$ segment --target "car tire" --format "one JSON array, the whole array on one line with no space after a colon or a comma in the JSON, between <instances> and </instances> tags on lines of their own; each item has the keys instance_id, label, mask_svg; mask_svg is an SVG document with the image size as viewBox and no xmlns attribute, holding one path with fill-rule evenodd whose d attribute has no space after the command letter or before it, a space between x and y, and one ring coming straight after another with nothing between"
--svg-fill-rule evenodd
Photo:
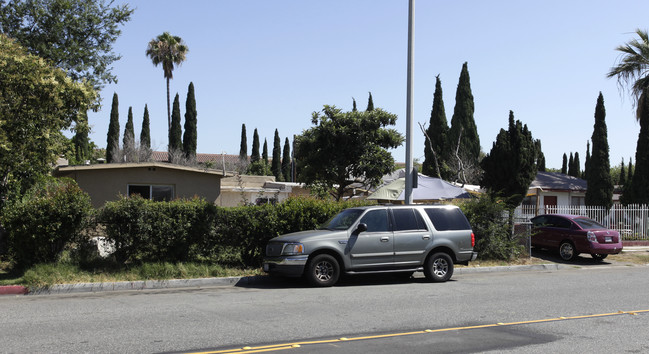
<instances>
[{"instance_id":1,"label":"car tire","mask_svg":"<svg viewBox=\"0 0 649 354\"><path fill-rule=\"evenodd\" d=\"M569 241L564 241L560 244L559 251L559 256L565 261L571 261L575 259L577 257L578 253L576 250L574 245Z\"/></svg>"},{"instance_id":2,"label":"car tire","mask_svg":"<svg viewBox=\"0 0 649 354\"><path fill-rule=\"evenodd\" d=\"M434 282L444 282L450 279L453 273L454 268L452 259L449 255L443 252L439 252L434 254L427 259L424 269L425 276L429 281Z\"/></svg>"},{"instance_id":3,"label":"car tire","mask_svg":"<svg viewBox=\"0 0 649 354\"><path fill-rule=\"evenodd\" d=\"M592 258L597 261L602 261L609 255L607 254L591 254Z\"/></svg>"},{"instance_id":4,"label":"car tire","mask_svg":"<svg viewBox=\"0 0 649 354\"><path fill-rule=\"evenodd\" d=\"M307 267L306 278L311 285L318 287L329 287L334 285L338 280L340 276L340 267L338 262L335 257L327 254L319 254L310 259Z\"/></svg>"}]
</instances>

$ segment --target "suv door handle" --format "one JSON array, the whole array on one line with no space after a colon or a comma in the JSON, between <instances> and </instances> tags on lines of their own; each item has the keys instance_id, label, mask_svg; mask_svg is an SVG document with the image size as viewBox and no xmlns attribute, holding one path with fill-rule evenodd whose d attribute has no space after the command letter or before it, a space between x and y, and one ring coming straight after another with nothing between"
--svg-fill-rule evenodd
<instances>
[{"instance_id":1,"label":"suv door handle","mask_svg":"<svg viewBox=\"0 0 649 354\"><path fill-rule=\"evenodd\" d=\"M387 242L389 241L389 237L381 237L380 241L383 242Z\"/></svg>"},{"instance_id":2,"label":"suv door handle","mask_svg":"<svg viewBox=\"0 0 649 354\"><path fill-rule=\"evenodd\" d=\"M430 235L423 235L422 238L424 240L428 240L430 239Z\"/></svg>"}]
</instances>

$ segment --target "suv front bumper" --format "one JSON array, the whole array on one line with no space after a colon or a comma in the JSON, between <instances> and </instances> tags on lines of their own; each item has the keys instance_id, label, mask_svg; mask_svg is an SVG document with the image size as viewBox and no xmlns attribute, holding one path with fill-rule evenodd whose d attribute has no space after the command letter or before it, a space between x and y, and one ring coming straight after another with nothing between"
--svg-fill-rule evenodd
<instances>
[{"instance_id":1,"label":"suv front bumper","mask_svg":"<svg viewBox=\"0 0 649 354\"><path fill-rule=\"evenodd\" d=\"M301 255L299 256L293 256L271 257L264 258L263 267L264 272L275 275L298 277L302 275L308 259L308 255Z\"/></svg>"}]
</instances>

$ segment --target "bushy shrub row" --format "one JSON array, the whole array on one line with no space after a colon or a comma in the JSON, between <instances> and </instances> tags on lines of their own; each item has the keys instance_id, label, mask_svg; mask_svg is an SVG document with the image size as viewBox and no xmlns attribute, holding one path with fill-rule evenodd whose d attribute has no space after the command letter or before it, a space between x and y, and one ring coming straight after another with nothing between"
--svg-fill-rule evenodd
<instances>
[{"instance_id":1,"label":"bushy shrub row","mask_svg":"<svg viewBox=\"0 0 649 354\"><path fill-rule=\"evenodd\" d=\"M58 179L49 177L44 179L37 183L20 199L8 202L3 209L0 221L6 233L8 250L17 267L22 268L38 263L55 262L67 246L81 240L83 231L94 212L88 195L80 189L74 181L66 178Z\"/></svg>"},{"instance_id":2,"label":"bushy shrub row","mask_svg":"<svg viewBox=\"0 0 649 354\"><path fill-rule=\"evenodd\" d=\"M100 214L99 221L105 225L108 238L114 241L117 249L115 255L119 262L179 262L208 260L234 266L259 266L262 260L266 243L270 238L283 234L302 230L313 229L343 209L354 205L367 204L367 202L351 202L337 203L308 198L292 198L278 205L246 206L231 208L221 208L200 199L165 202L154 202L140 198L122 198L116 201L107 203Z\"/></svg>"}]
</instances>

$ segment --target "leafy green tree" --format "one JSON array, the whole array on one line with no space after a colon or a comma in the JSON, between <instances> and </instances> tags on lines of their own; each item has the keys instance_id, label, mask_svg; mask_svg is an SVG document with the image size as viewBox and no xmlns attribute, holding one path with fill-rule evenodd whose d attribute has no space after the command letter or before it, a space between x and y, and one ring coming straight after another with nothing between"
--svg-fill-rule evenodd
<instances>
[{"instance_id":1,"label":"leafy green tree","mask_svg":"<svg viewBox=\"0 0 649 354\"><path fill-rule=\"evenodd\" d=\"M196 159L197 141L197 114L195 96L194 87L193 82L190 82L187 95L186 103L185 120L183 142L183 151L187 160L193 161Z\"/></svg>"},{"instance_id":2,"label":"leafy green tree","mask_svg":"<svg viewBox=\"0 0 649 354\"><path fill-rule=\"evenodd\" d=\"M53 67L43 59L29 53L12 39L0 34L0 141L0 210L9 198L9 192L21 194L31 187L40 176L48 174L57 157L61 155L65 148L63 142L67 140L60 131L69 128L73 122L78 122L96 99L96 92L88 82L76 82L69 78L63 70Z\"/></svg>"},{"instance_id":3,"label":"leafy green tree","mask_svg":"<svg viewBox=\"0 0 649 354\"><path fill-rule=\"evenodd\" d=\"M277 128L274 135L273 150L272 155L271 170L277 181L282 181L284 180L282 172L281 155L281 141Z\"/></svg>"},{"instance_id":4,"label":"leafy green tree","mask_svg":"<svg viewBox=\"0 0 649 354\"><path fill-rule=\"evenodd\" d=\"M252 152L251 155L250 162L253 163L259 160L260 158L260 150L259 152L260 145L258 132L256 127L253 134Z\"/></svg>"},{"instance_id":5,"label":"leafy green tree","mask_svg":"<svg viewBox=\"0 0 649 354\"><path fill-rule=\"evenodd\" d=\"M166 79L167 95L168 125L168 130L172 129L170 102L170 81L173 77L173 73L174 67L179 65L186 60L186 56L189 50L187 46L184 42L181 37L173 36L168 32L164 33L151 40L148 44L146 51L146 55L150 57L155 67L162 63L164 78Z\"/></svg>"},{"instance_id":6,"label":"leafy green tree","mask_svg":"<svg viewBox=\"0 0 649 354\"><path fill-rule=\"evenodd\" d=\"M394 159L386 149L398 147L405 140L395 129L385 128L396 124L397 116L378 108L371 111L361 112L344 112L334 106L325 105L322 112L313 112L312 121L314 126L295 138L294 154L299 172L298 180L310 186L320 187L329 192L336 200L340 200L355 182L367 186L377 186L384 175L394 170Z\"/></svg>"},{"instance_id":7,"label":"leafy green tree","mask_svg":"<svg viewBox=\"0 0 649 354\"><path fill-rule=\"evenodd\" d=\"M607 137L607 129L605 119L606 115L603 96L600 91L597 101L595 112L595 121L593 133L591 138L592 144L592 151L589 163L589 167L587 183L588 186L585 197L585 201L586 205L597 206L603 206L610 209L613 203L612 199L613 195L613 184L610 172L609 147Z\"/></svg>"},{"instance_id":8,"label":"leafy green tree","mask_svg":"<svg viewBox=\"0 0 649 354\"><path fill-rule=\"evenodd\" d=\"M290 143L288 138L285 138L285 141L283 149L282 158L282 169L283 177L284 181L291 182L292 182L291 173L291 164L290 147Z\"/></svg>"},{"instance_id":9,"label":"leafy green tree","mask_svg":"<svg viewBox=\"0 0 649 354\"><path fill-rule=\"evenodd\" d=\"M272 176L272 172L268 163L260 159L256 161L251 163L250 164L247 169L246 173L250 175L259 176Z\"/></svg>"},{"instance_id":10,"label":"leafy green tree","mask_svg":"<svg viewBox=\"0 0 649 354\"><path fill-rule=\"evenodd\" d=\"M248 157L247 152L247 139L246 128L245 124L242 124L240 145L239 158L240 161L247 161Z\"/></svg>"},{"instance_id":11,"label":"leafy green tree","mask_svg":"<svg viewBox=\"0 0 649 354\"><path fill-rule=\"evenodd\" d=\"M177 93L173 102L172 120L171 123L171 129L169 132L169 152L171 153L175 152L182 151L182 139L181 116L179 99L179 95Z\"/></svg>"},{"instance_id":12,"label":"leafy green tree","mask_svg":"<svg viewBox=\"0 0 649 354\"><path fill-rule=\"evenodd\" d=\"M568 174L568 162L566 154L564 152L563 157L563 161L561 171L562 174Z\"/></svg>"},{"instance_id":13,"label":"leafy green tree","mask_svg":"<svg viewBox=\"0 0 649 354\"><path fill-rule=\"evenodd\" d=\"M573 165L574 177L579 178L581 175L580 160L579 153L577 152L575 152L573 163Z\"/></svg>"},{"instance_id":14,"label":"leafy green tree","mask_svg":"<svg viewBox=\"0 0 649 354\"><path fill-rule=\"evenodd\" d=\"M368 104L367 105L366 111L369 111L367 112L374 110L374 106L371 92L369 92Z\"/></svg>"},{"instance_id":15,"label":"leafy green tree","mask_svg":"<svg viewBox=\"0 0 649 354\"><path fill-rule=\"evenodd\" d=\"M569 156L568 165L568 174L569 176L573 176L575 175L574 166L574 158L572 152L571 152Z\"/></svg>"},{"instance_id":16,"label":"leafy green tree","mask_svg":"<svg viewBox=\"0 0 649 354\"><path fill-rule=\"evenodd\" d=\"M525 196L530 185L537 173L536 160L537 154L536 145L531 133L526 126L519 121L514 121L514 114L510 110L508 131L501 129L489 154L482 159L481 166L484 171L480 185L488 189L491 194L505 197L505 203L512 209L519 205Z\"/></svg>"},{"instance_id":17,"label":"leafy green tree","mask_svg":"<svg viewBox=\"0 0 649 354\"><path fill-rule=\"evenodd\" d=\"M474 100L471 89L467 62L465 62L462 68L456 93L454 112L451 121L451 126L449 132L449 142L453 150L457 149L459 141L459 149L460 157L468 164L477 164L480 154L480 142L474 117Z\"/></svg>"},{"instance_id":18,"label":"leafy green tree","mask_svg":"<svg viewBox=\"0 0 649 354\"><path fill-rule=\"evenodd\" d=\"M121 33L120 27L128 22L134 10L126 4L113 6L114 1L95 0L12 0L7 2L0 1L0 32L15 39L32 54L48 60L54 65L64 70L73 81L79 82L86 78L98 92L105 84L118 82L116 76L112 74L112 63L121 58L113 52L113 44Z\"/></svg>"},{"instance_id":19,"label":"leafy green tree","mask_svg":"<svg viewBox=\"0 0 649 354\"><path fill-rule=\"evenodd\" d=\"M109 125L107 135L106 159L107 163L111 163L116 162L114 157L118 153L119 149L119 134L120 130L119 125L119 101L117 93L114 93L112 100L112 104L111 108Z\"/></svg>"},{"instance_id":20,"label":"leafy green tree","mask_svg":"<svg viewBox=\"0 0 649 354\"><path fill-rule=\"evenodd\" d=\"M145 105L141 130L140 139L140 146L141 148L150 149L151 145L150 130L150 121L148 108L146 104Z\"/></svg>"},{"instance_id":21,"label":"leafy green tree","mask_svg":"<svg viewBox=\"0 0 649 354\"><path fill-rule=\"evenodd\" d=\"M426 140L424 150L425 158L421 168L424 175L435 176L439 178L446 179L450 179L450 172L448 168L447 160L450 155L448 136L449 129L444 106L441 82L438 74L436 81L433 102L429 124L429 127L425 130Z\"/></svg>"}]
</instances>

